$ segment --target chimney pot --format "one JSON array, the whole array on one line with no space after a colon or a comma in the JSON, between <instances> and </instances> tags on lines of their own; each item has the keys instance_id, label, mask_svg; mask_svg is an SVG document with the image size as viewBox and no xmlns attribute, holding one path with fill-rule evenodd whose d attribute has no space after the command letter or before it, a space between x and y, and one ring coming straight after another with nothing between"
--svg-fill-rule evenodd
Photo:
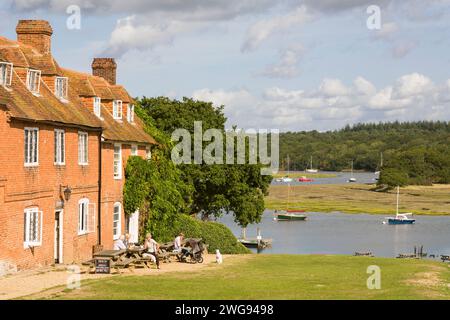
<instances>
[{"instance_id":1,"label":"chimney pot","mask_svg":"<svg viewBox=\"0 0 450 320\"><path fill-rule=\"evenodd\" d=\"M115 58L94 58L93 62L92 63L92 73L94 76L98 76L103 78L108 81L111 85L115 85L116 83L116 73L117 65L114 59Z\"/></svg>"},{"instance_id":2,"label":"chimney pot","mask_svg":"<svg viewBox=\"0 0 450 320\"><path fill-rule=\"evenodd\" d=\"M33 47L42 54L51 54L51 37L53 33L51 26L48 21L42 20L19 20L17 27L16 26L17 39L19 42Z\"/></svg>"}]
</instances>

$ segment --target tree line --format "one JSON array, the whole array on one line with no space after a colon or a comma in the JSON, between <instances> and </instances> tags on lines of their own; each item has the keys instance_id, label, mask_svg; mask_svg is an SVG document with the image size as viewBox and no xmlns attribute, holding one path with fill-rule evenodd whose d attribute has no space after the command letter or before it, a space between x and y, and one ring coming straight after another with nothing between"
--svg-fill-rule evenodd
<instances>
[{"instance_id":1,"label":"tree line","mask_svg":"<svg viewBox=\"0 0 450 320\"><path fill-rule=\"evenodd\" d=\"M323 132L314 131L288 132L280 134L280 161L283 169L288 170L288 155L289 157L289 170L304 170L310 166L310 159L313 158L313 167L326 171L340 171L349 169L353 160L355 170L374 171L390 169L390 175L404 180L404 184L450 183L450 122L440 121L420 121L418 122L362 123L354 125L349 125L339 130Z\"/></svg>"}]
</instances>

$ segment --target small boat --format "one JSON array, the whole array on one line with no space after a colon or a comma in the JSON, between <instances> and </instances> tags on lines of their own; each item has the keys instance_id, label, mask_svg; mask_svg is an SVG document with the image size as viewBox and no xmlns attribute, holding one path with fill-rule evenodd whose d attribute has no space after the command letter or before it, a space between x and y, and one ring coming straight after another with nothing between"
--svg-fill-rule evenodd
<instances>
[{"instance_id":1,"label":"small boat","mask_svg":"<svg viewBox=\"0 0 450 320\"><path fill-rule=\"evenodd\" d=\"M302 213L306 212L302 210L289 210L290 192L290 184L288 184L288 194L286 206L286 210L275 210L274 215L274 220L277 221L302 221L306 220L306 216Z\"/></svg>"},{"instance_id":2,"label":"small boat","mask_svg":"<svg viewBox=\"0 0 450 320\"><path fill-rule=\"evenodd\" d=\"M276 211L275 214L275 219L278 221L302 221L306 220L307 216L302 213L305 211L295 210L296 211L292 210L287 211L281 210L283 211Z\"/></svg>"},{"instance_id":3,"label":"small boat","mask_svg":"<svg viewBox=\"0 0 450 320\"><path fill-rule=\"evenodd\" d=\"M412 219L408 217L413 215L411 214L413 213L404 213L402 214L398 214L394 217L392 217L386 218L389 225L411 224L413 224L415 223L415 219Z\"/></svg>"},{"instance_id":4,"label":"small boat","mask_svg":"<svg viewBox=\"0 0 450 320\"><path fill-rule=\"evenodd\" d=\"M303 176L299 178L298 181L301 182L313 182L314 180L310 178L305 177L307 176Z\"/></svg>"},{"instance_id":5,"label":"small boat","mask_svg":"<svg viewBox=\"0 0 450 320\"><path fill-rule=\"evenodd\" d=\"M286 183L291 182L294 180L291 178L286 176L286 177L281 178L281 182L285 182Z\"/></svg>"},{"instance_id":6,"label":"small boat","mask_svg":"<svg viewBox=\"0 0 450 320\"><path fill-rule=\"evenodd\" d=\"M414 224L415 223L415 219L409 218L414 214L410 213L399 213L399 200L400 188L398 185L397 190L397 205L396 216L394 217L387 217L385 221L383 221L383 224L396 225L410 224Z\"/></svg>"},{"instance_id":7,"label":"small boat","mask_svg":"<svg viewBox=\"0 0 450 320\"><path fill-rule=\"evenodd\" d=\"M354 177L353 172L354 163L352 160L351 165L351 177L348 181L348 182L353 183L357 182L356 178Z\"/></svg>"},{"instance_id":8,"label":"small boat","mask_svg":"<svg viewBox=\"0 0 450 320\"><path fill-rule=\"evenodd\" d=\"M313 169L313 157L311 156L310 164L310 168L305 170L307 171L305 172L312 173L318 173L318 169Z\"/></svg>"}]
</instances>

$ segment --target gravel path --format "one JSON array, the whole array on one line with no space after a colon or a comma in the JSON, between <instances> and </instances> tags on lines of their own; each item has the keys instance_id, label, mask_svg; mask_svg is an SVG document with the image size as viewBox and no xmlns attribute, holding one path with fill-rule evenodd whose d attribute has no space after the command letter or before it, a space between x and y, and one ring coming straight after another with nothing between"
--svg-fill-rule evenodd
<instances>
[{"instance_id":1,"label":"gravel path","mask_svg":"<svg viewBox=\"0 0 450 320\"><path fill-rule=\"evenodd\" d=\"M0 300L5 300L19 298L38 293L45 290L59 286L67 285L68 280L73 277L73 273L69 272L66 266L59 266L55 267L50 267L33 270L21 271L16 274L0 277ZM207 267L214 267L215 263L215 254L204 255L204 262L201 264L192 264L175 262L167 263L162 263L160 271L156 269L138 268L131 270L127 269L120 272L124 275L139 275L148 276L173 272L193 271L200 270ZM81 281L91 279L97 279L120 276L116 273L104 275L96 274L82 273L80 276ZM228 256L224 256L225 262L228 258L233 261L234 257Z\"/></svg>"}]
</instances>

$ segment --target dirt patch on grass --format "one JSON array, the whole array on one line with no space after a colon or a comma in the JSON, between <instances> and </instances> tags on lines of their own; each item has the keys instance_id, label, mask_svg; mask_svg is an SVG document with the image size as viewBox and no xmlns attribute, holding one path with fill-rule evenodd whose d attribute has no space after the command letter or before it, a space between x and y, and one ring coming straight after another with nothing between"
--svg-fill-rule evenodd
<instances>
[{"instance_id":1,"label":"dirt patch on grass","mask_svg":"<svg viewBox=\"0 0 450 320\"><path fill-rule=\"evenodd\" d=\"M441 272L447 272L446 268L438 266L426 266L429 270L425 272L416 273L413 278L405 281L406 284L413 286L418 290L425 296L433 299L444 298L447 296L440 291L445 290L448 286L442 278L441 276Z\"/></svg>"}]
</instances>

